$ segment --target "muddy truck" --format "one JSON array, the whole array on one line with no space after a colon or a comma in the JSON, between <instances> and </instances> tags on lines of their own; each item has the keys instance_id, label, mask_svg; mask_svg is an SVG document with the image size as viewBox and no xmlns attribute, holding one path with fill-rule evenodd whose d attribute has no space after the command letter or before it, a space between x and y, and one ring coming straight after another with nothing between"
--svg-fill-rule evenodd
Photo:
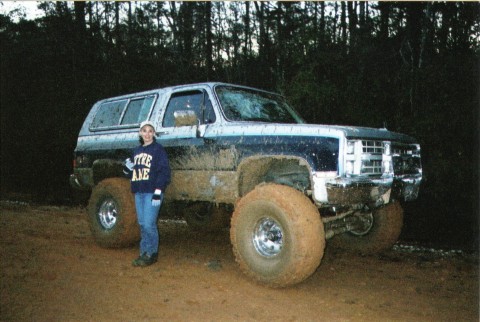
<instances>
[{"instance_id":1,"label":"muddy truck","mask_svg":"<svg viewBox=\"0 0 480 322\"><path fill-rule=\"evenodd\" d=\"M398 240L403 224L402 202L417 199L422 176L420 146L412 137L382 129L307 124L281 95L253 88L221 83L200 83L158 89L105 99L94 104L80 131L74 154L74 169L70 179L71 185L79 190L91 191L88 206L89 225L95 241L101 247L122 247L138 242L140 237L129 180L123 174L123 162L139 142L139 124L146 120L153 121L157 130L157 141L163 145L168 153L172 175L162 211L182 216L191 228L213 233L221 229L229 229L233 252L241 271L258 282L271 287L283 287L296 284L308 278L320 264L326 244L365 254L377 253L389 248Z\"/></svg>"}]
</instances>

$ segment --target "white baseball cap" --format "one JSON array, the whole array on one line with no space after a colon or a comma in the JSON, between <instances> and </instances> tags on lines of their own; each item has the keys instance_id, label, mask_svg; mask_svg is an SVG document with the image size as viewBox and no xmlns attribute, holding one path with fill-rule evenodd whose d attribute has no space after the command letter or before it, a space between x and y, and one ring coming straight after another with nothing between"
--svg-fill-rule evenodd
<instances>
[{"instance_id":1,"label":"white baseball cap","mask_svg":"<svg viewBox=\"0 0 480 322\"><path fill-rule=\"evenodd\" d=\"M148 126L147 125L152 127L154 131L155 132L156 132L155 127L153 123L154 122L148 121L143 121L142 123L141 121L140 127L140 131L144 126Z\"/></svg>"}]
</instances>

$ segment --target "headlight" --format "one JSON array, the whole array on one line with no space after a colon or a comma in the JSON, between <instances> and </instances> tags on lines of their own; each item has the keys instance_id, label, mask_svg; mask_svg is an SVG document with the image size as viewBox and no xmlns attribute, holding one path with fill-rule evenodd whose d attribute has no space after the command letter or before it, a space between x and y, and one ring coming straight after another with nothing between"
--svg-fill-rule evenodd
<instances>
[{"instance_id":1,"label":"headlight","mask_svg":"<svg viewBox=\"0 0 480 322\"><path fill-rule=\"evenodd\" d=\"M347 154L354 154L355 150L355 141L347 141Z\"/></svg>"},{"instance_id":2,"label":"headlight","mask_svg":"<svg viewBox=\"0 0 480 322\"><path fill-rule=\"evenodd\" d=\"M354 168L354 161L347 161L346 164L345 172L348 176L349 175L353 174Z\"/></svg>"},{"instance_id":3,"label":"headlight","mask_svg":"<svg viewBox=\"0 0 480 322\"><path fill-rule=\"evenodd\" d=\"M385 160L384 162L383 160L382 170L382 174L392 174L393 172L393 168L391 160Z\"/></svg>"},{"instance_id":4,"label":"headlight","mask_svg":"<svg viewBox=\"0 0 480 322\"><path fill-rule=\"evenodd\" d=\"M391 143L389 142L384 142L384 152L383 154L387 155L391 155Z\"/></svg>"}]
</instances>

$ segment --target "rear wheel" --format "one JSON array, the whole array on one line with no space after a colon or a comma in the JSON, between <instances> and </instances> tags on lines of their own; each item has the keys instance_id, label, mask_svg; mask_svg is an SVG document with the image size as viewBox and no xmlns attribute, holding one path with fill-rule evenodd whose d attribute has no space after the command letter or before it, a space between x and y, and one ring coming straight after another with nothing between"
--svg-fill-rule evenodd
<instances>
[{"instance_id":1,"label":"rear wheel","mask_svg":"<svg viewBox=\"0 0 480 322\"><path fill-rule=\"evenodd\" d=\"M290 187L276 184L269 184L257 187L241 199L236 208L232 217L230 235L233 251L240 268L245 274L259 282L274 287L284 287L298 283L306 279L316 270L322 258L325 244L325 235L323 225L318 210L308 198L300 192Z\"/></svg>"},{"instance_id":2,"label":"rear wheel","mask_svg":"<svg viewBox=\"0 0 480 322\"><path fill-rule=\"evenodd\" d=\"M336 236L329 241L333 247L337 247L349 251L358 252L364 254L373 254L381 252L391 248L395 244L399 237L403 226L403 210L399 202L394 202L376 209L368 216L364 217L365 224L363 228Z\"/></svg>"},{"instance_id":3,"label":"rear wheel","mask_svg":"<svg viewBox=\"0 0 480 322\"><path fill-rule=\"evenodd\" d=\"M121 178L110 178L102 181L93 189L88 206L88 216L90 229L97 244L102 247L111 248L115 248L127 246L137 242L140 238L140 233L136 218L135 205L133 195L130 191L130 184L129 180Z\"/></svg>"}]
</instances>

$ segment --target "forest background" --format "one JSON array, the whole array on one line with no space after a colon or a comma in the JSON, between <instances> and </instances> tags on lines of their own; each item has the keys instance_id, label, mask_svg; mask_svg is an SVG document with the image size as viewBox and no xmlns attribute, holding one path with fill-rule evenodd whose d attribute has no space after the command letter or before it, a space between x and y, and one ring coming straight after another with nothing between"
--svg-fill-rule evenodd
<instances>
[{"instance_id":1,"label":"forest background","mask_svg":"<svg viewBox=\"0 0 480 322\"><path fill-rule=\"evenodd\" d=\"M479 181L480 7L479 2L266 2L262 1L224 2L67 2L37 2L42 15L29 20L20 9L0 14L1 96L1 198L15 194L27 195L30 201L71 205L73 198L68 183L77 136L83 120L94 102L107 97L171 85L208 81L220 81L253 86L282 93L309 123L384 127L416 137L421 144L424 178L419 199L406 205L406 218L403 238L420 242L474 250L478 248Z\"/></svg>"}]
</instances>

